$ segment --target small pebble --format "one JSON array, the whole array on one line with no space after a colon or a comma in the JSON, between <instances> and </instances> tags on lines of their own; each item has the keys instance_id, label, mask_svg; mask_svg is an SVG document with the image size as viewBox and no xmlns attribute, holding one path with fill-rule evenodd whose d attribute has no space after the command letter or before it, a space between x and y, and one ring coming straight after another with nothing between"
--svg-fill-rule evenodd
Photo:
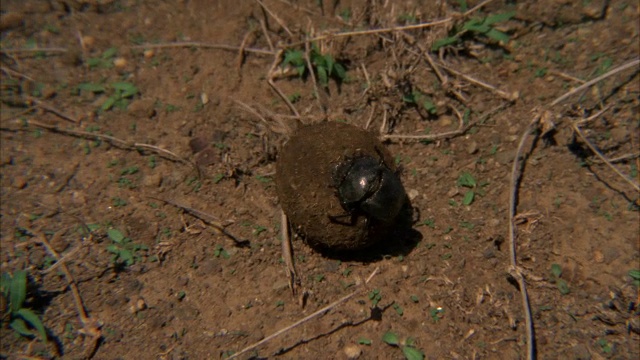
<instances>
[{"instance_id":1,"label":"small pebble","mask_svg":"<svg viewBox=\"0 0 640 360\"><path fill-rule=\"evenodd\" d=\"M418 190L414 189L409 189L407 192L407 194L410 200L412 201L419 196L419 194Z\"/></svg>"},{"instance_id":2,"label":"small pebble","mask_svg":"<svg viewBox=\"0 0 640 360\"><path fill-rule=\"evenodd\" d=\"M13 178L13 186L18 189L24 189L27 185L28 183L26 178L22 176L17 176Z\"/></svg>"},{"instance_id":3,"label":"small pebble","mask_svg":"<svg viewBox=\"0 0 640 360\"><path fill-rule=\"evenodd\" d=\"M478 145L476 141L471 141L467 146L467 153L470 154L475 154L478 150Z\"/></svg>"},{"instance_id":4,"label":"small pebble","mask_svg":"<svg viewBox=\"0 0 640 360\"><path fill-rule=\"evenodd\" d=\"M343 350L348 359L356 359L361 356L362 352L362 349L357 345L347 345Z\"/></svg>"},{"instance_id":5,"label":"small pebble","mask_svg":"<svg viewBox=\"0 0 640 360\"><path fill-rule=\"evenodd\" d=\"M162 175L159 173L153 173L155 174L146 175L143 180L143 185L146 187L155 188L160 186L162 182Z\"/></svg>"}]
</instances>

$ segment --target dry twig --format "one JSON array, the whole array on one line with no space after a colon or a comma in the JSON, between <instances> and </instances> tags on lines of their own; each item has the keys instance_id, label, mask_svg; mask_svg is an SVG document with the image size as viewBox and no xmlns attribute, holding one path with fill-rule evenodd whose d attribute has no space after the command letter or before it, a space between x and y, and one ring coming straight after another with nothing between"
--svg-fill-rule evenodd
<instances>
[{"instance_id":1,"label":"dry twig","mask_svg":"<svg viewBox=\"0 0 640 360\"><path fill-rule=\"evenodd\" d=\"M351 293L322 308L321 309L294 323L289 326L279 330L259 341L246 347L245 348L229 357L228 360L234 359L243 354L254 349L280 335L287 332L296 327L314 318L324 314L330 310L347 301L356 295L360 293L365 286L375 275L380 268L376 268L369 276L364 283L360 284L359 288L355 290Z\"/></svg>"},{"instance_id":2,"label":"dry twig","mask_svg":"<svg viewBox=\"0 0 640 360\"><path fill-rule=\"evenodd\" d=\"M90 338L90 346L86 347L84 353L84 358L91 358L97 349L101 335L101 322L89 316L86 311L77 285L65 263L56 251L52 247L47 239L45 234L40 231L27 228L26 230L30 233L34 235L52 257L56 260L56 264L60 264L61 269L67 279L68 285L71 290L81 323L83 327L81 333ZM57 232L53 237L61 236L61 232Z\"/></svg>"},{"instance_id":3,"label":"dry twig","mask_svg":"<svg viewBox=\"0 0 640 360\"><path fill-rule=\"evenodd\" d=\"M281 209L281 218L282 240L282 254L287 270L288 283L293 295L295 295L296 291L296 285L300 286L300 281L297 274L293 258L293 254L288 219L285 213Z\"/></svg>"},{"instance_id":4,"label":"dry twig","mask_svg":"<svg viewBox=\"0 0 640 360\"><path fill-rule=\"evenodd\" d=\"M260 55L273 55L276 53L269 50L253 48L242 48L238 46L229 45L225 44L217 44L198 42L175 42L171 43L167 43L147 44L136 45L129 47L132 49L146 49L169 48L180 48L184 47L195 48L216 49L233 51L236 52L241 50L244 52L252 53Z\"/></svg>"}]
</instances>

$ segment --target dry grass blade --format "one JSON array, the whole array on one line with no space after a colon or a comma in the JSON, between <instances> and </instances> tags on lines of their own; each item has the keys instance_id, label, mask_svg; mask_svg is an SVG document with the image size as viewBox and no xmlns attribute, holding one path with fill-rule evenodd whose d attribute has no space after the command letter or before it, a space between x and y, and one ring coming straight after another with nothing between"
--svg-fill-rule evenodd
<instances>
[{"instance_id":1,"label":"dry grass blade","mask_svg":"<svg viewBox=\"0 0 640 360\"><path fill-rule=\"evenodd\" d=\"M287 270L288 283L293 295L295 295L296 291L296 285L299 285L299 278L298 278L293 258L293 254L288 219L285 213L281 209L281 218L282 240L282 254Z\"/></svg>"},{"instance_id":2,"label":"dry grass blade","mask_svg":"<svg viewBox=\"0 0 640 360\"><path fill-rule=\"evenodd\" d=\"M302 319L301 319L287 327L281 329L259 341L246 347L240 351L227 358L229 360L234 359L250 351L280 335L287 332L300 325L312 319L324 314L330 310L343 303L360 293L365 286L375 275L380 268L376 268L369 276L364 283L360 284L358 289L347 295L326 306Z\"/></svg>"},{"instance_id":3,"label":"dry grass blade","mask_svg":"<svg viewBox=\"0 0 640 360\"><path fill-rule=\"evenodd\" d=\"M50 244L43 232L27 228L26 230L35 236L37 239L56 262L60 264L61 269L67 280L68 285L71 290L79 317L83 328L82 333L86 336L90 338L90 345L85 348L84 354L83 358L91 358L96 351L100 340L102 336L101 329L100 331L101 325L99 321L89 316L86 311L77 285L67 266ZM61 232L57 232L53 237L61 236Z\"/></svg>"}]
</instances>

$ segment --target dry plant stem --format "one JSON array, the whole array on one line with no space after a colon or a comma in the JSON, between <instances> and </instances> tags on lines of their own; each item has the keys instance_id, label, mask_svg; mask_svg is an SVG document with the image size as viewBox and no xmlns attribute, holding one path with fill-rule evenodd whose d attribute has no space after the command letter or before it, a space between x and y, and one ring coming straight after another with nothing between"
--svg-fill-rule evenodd
<instances>
[{"instance_id":1,"label":"dry plant stem","mask_svg":"<svg viewBox=\"0 0 640 360\"><path fill-rule=\"evenodd\" d=\"M167 204L171 205L180 209L198 218L214 228L219 232L234 242L235 245L241 247L246 245L247 241L240 240L226 230L226 226L216 219L214 216L196 209L187 206L174 201L155 197L147 196L150 198L161 201Z\"/></svg>"},{"instance_id":2,"label":"dry plant stem","mask_svg":"<svg viewBox=\"0 0 640 360\"><path fill-rule=\"evenodd\" d=\"M293 37L293 33L289 30L285 23L274 13L260 0L256 0L256 1L269 15L273 17L280 26L287 32L290 37Z\"/></svg>"},{"instance_id":3,"label":"dry plant stem","mask_svg":"<svg viewBox=\"0 0 640 360\"><path fill-rule=\"evenodd\" d=\"M454 75L464 79L469 82L475 85L486 89L496 94L506 100L511 101L517 100L514 94L510 94L495 87L491 85L476 79L470 76L457 71L443 64L438 64L443 68L450 73Z\"/></svg>"},{"instance_id":4,"label":"dry plant stem","mask_svg":"<svg viewBox=\"0 0 640 360\"><path fill-rule=\"evenodd\" d=\"M296 42L286 45L286 48L293 48L304 44L305 41L315 42L320 40L344 37L378 34L390 32L404 31L409 30L420 29L437 26L444 25L461 17L464 18L478 10L494 0L486 0L460 16L451 17L426 23L415 24L396 27L389 27L385 28L356 31L343 32L339 33L332 33L320 35L304 41Z\"/></svg>"},{"instance_id":5,"label":"dry plant stem","mask_svg":"<svg viewBox=\"0 0 640 360\"><path fill-rule=\"evenodd\" d=\"M264 19L260 19L260 23L263 34L264 35L267 42L271 51L275 54L274 47L273 43L268 33L267 27L266 26L266 22Z\"/></svg>"},{"instance_id":6,"label":"dry plant stem","mask_svg":"<svg viewBox=\"0 0 640 360\"><path fill-rule=\"evenodd\" d=\"M79 121L75 118L45 103L44 102L32 97L28 97L29 101L34 103L38 107L43 109L56 115L65 120L71 121L71 122L75 123L79 123Z\"/></svg>"},{"instance_id":7,"label":"dry plant stem","mask_svg":"<svg viewBox=\"0 0 640 360\"><path fill-rule=\"evenodd\" d=\"M6 48L0 49L0 53L27 53L40 52L59 53L63 53L68 51L67 49L63 48L51 47L53 48Z\"/></svg>"},{"instance_id":8,"label":"dry plant stem","mask_svg":"<svg viewBox=\"0 0 640 360\"><path fill-rule=\"evenodd\" d=\"M275 84L273 80L275 72L275 70L280 62L284 50L280 49L274 56L274 60L270 69L267 75L268 83L287 105L296 117L300 117L300 115L296 109L290 101L285 95Z\"/></svg>"},{"instance_id":9,"label":"dry plant stem","mask_svg":"<svg viewBox=\"0 0 640 360\"><path fill-rule=\"evenodd\" d=\"M85 357L91 357L97 348L98 342L102 335L100 329L99 322L93 319L87 315L86 310L83 304L76 282L68 269L64 261L60 258L58 253L51 246L44 233L28 228L26 230L36 236L40 243L44 246L47 251L60 265L62 271L67 279L68 285L71 290L78 313L85 335L91 338L91 345L85 349ZM54 235L55 236L60 236L60 231Z\"/></svg>"},{"instance_id":10,"label":"dry plant stem","mask_svg":"<svg viewBox=\"0 0 640 360\"><path fill-rule=\"evenodd\" d=\"M640 192L640 185L628 177L623 173L606 158L587 138L581 130L577 123L573 123L572 126L574 130L587 145L591 150L593 152L607 165L617 174L633 187L637 192Z\"/></svg>"},{"instance_id":11,"label":"dry plant stem","mask_svg":"<svg viewBox=\"0 0 640 360\"><path fill-rule=\"evenodd\" d=\"M525 320L527 339L528 354L527 359L532 360L536 358L534 331L529 299L526 287L526 282L522 273L517 265L516 248L516 231L515 227L516 205L516 201L519 185L519 181L521 173L520 159L523 148L530 132L533 130L540 120L540 115L537 115L526 128L522 136L513 161L510 189L509 220L510 259L510 266L509 273L515 278L519 285L522 299L522 304L525 314Z\"/></svg>"},{"instance_id":12,"label":"dry plant stem","mask_svg":"<svg viewBox=\"0 0 640 360\"><path fill-rule=\"evenodd\" d=\"M429 54L429 51L425 50L423 46L419 46L423 56L427 61L436 74L441 83L443 88L447 89L460 101L464 104L466 104L467 100L462 94L457 91L453 90L453 88L448 85L448 79L444 76L440 70L438 65L434 62L432 58Z\"/></svg>"},{"instance_id":13,"label":"dry plant stem","mask_svg":"<svg viewBox=\"0 0 640 360\"><path fill-rule=\"evenodd\" d=\"M131 49L147 49L170 48L178 48L189 47L211 49L216 49L234 51L239 51L242 47L237 46L222 44L217 44L197 42L175 42L173 43L168 43L148 44L136 45L128 47ZM243 51L245 52L257 54L262 55L274 55L276 52L268 50L253 48L244 48Z\"/></svg>"},{"instance_id":14,"label":"dry plant stem","mask_svg":"<svg viewBox=\"0 0 640 360\"><path fill-rule=\"evenodd\" d=\"M291 128L284 123L281 119L279 115L273 113L267 114L272 118L279 124L281 128L279 129L274 128L265 118L265 117L256 110L249 105L243 102L234 99L233 101L246 111L257 117L272 131L276 133L283 134L291 134ZM298 116L294 118L299 119Z\"/></svg>"},{"instance_id":15,"label":"dry plant stem","mask_svg":"<svg viewBox=\"0 0 640 360\"><path fill-rule=\"evenodd\" d=\"M627 69L631 68L640 64L640 59L635 59L608 72L594 79L584 83L578 87L573 89L561 96L554 100L549 106L554 106L558 104L573 95L601 81L609 77Z\"/></svg>"},{"instance_id":16,"label":"dry plant stem","mask_svg":"<svg viewBox=\"0 0 640 360\"><path fill-rule=\"evenodd\" d=\"M11 76L15 76L21 78L34 82L36 82L34 79L28 76L18 72L6 67L2 66L1 65L0 70Z\"/></svg>"},{"instance_id":17,"label":"dry plant stem","mask_svg":"<svg viewBox=\"0 0 640 360\"><path fill-rule=\"evenodd\" d=\"M26 120L26 124L46 129L54 132L86 138L104 140L116 145L128 148L143 148L161 154L167 155L174 160L180 162L192 165L192 166L196 167L196 165L170 151L153 145L133 142L134 143L129 142L110 136L102 134L97 134L78 130L62 129L55 125L51 125L32 120Z\"/></svg>"},{"instance_id":18,"label":"dry plant stem","mask_svg":"<svg viewBox=\"0 0 640 360\"><path fill-rule=\"evenodd\" d=\"M279 330L260 341L253 344L245 348L229 357L228 360L234 359L243 354L254 349L259 346L284 333L314 318L324 314L330 310L343 303L360 293L365 286L375 275L380 268L376 268L369 276L364 283L360 284L358 289L355 290L351 293L341 298L321 309L298 321L285 328Z\"/></svg>"},{"instance_id":19,"label":"dry plant stem","mask_svg":"<svg viewBox=\"0 0 640 360\"><path fill-rule=\"evenodd\" d=\"M297 294L296 293L296 286L299 281L295 267L292 248L288 219L286 215L282 209L281 212L281 218L282 240L282 254L287 270L288 283L293 295Z\"/></svg>"},{"instance_id":20,"label":"dry plant stem","mask_svg":"<svg viewBox=\"0 0 640 360\"><path fill-rule=\"evenodd\" d=\"M318 102L320 108L326 116L327 112L327 108L325 98L325 94L320 92L317 84L317 80L315 75L313 69L310 58L310 54L311 50L309 44L309 42L305 42L305 59L314 88L316 95L316 99Z\"/></svg>"}]
</instances>

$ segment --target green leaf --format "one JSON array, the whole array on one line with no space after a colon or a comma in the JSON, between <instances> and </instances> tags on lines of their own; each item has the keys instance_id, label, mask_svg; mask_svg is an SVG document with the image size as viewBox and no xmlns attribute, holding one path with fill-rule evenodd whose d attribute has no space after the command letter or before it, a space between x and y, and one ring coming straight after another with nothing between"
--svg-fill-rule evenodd
<instances>
[{"instance_id":1,"label":"green leaf","mask_svg":"<svg viewBox=\"0 0 640 360\"><path fill-rule=\"evenodd\" d=\"M13 274L11 283L10 296L10 310L12 314L14 314L21 309L26 298L27 273L23 270L16 270Z\"/></svg>"},{"instance_id":2,"label":"green leaf","mask_svg":"<svg viewBox=\"0 0 640 360\"><path fill-rule=\"evenodd\" d=\"M331 55L327 54L324 58L325 58L326 68L329 76L331 76L333 72L335 62Z\"/></svg>"},{"instance_id":3,"label":"green leaf","mask_svg":"<svg viewBox=\"0 0 640 360\"><path fill-rule=\"evenodd\" d=\"M87 66L88 64L89 68L94 68L99 66L103 61L102 59L94 58L89 58L87 61Z\"/></svg>"},{"instance_id":4,"label":"green leaf","mask_svg":"<svg viewBox=\"0 0 640 360\"><path fill-rule=\"evenodd\" d=\"M103 85L92 83L80 83L76 88L80 91L88 91L94 93L101 93L105 91L105 89Z\"/></svg>"},{"instance_id":5,"label":"green leaf","mask_svg":"<svg viewBox=\"0 0 640 360\"><path fill-rule=\"evenodd\" d=\"M341 80L347 79L346 78L346 70L343 65L339 63L335 63L333 67L334 72L336 77Z\"/></svg>"},{"instance_id":6,"label":"green leaf","mask_svg":"<svg viewBox=\"0 0 640 360\"><path fill-rule=\"evenodd\" d=\"M402 316L404 311L403 312L403 308L399 305L400 304L394 303L393 307L396 312L399 316Z\"/></svg>"},{"instance_id":7,"label":"green leaf","mask_svg":"<svg viewBox=\"0 0 640 360\"><path fill-rule=\"evenodd\" d=\"M423 360L424 356L423 352L419 350L412 347L407 346L403 346L402 349L404 355L407 360Z\"/></svg>"},{"instance_id":8,"label":"green leaf","mask_svg":"<svg viewBox=\"0 0 640 360\"><path fill-rule=\"evenodd\" d=\"M560 292L562 295L566 295L570 293L570 290L568 286L567 282L562 279L557 279L557 287Z\"/></svg>"},{"instance_id":9,"label":"green leaf","mask_svg":"<svg viewBox=\"0 0 640 360\"><path fill-rule=\"evenodd\" d=\"M457 36L450 36L452 37L448 37L441 39L436 40L432 45L431 50L434 51L438 51L440 48L451 45L456 44L459 40Z\"/></svg>"},{"instance_id":10,"label":"green leaf","mask_svg":"<svg viewBox=\"0 0 640 360\"><path fill-rule=\"evenodd\" d=\"M551 272L556 278L560 278L560 277L562 273L562 269L560 265L555 263L551 265Z\"/></svg>"},{"instance_id":11,"label":"green leaf","mask_svg":"<svg viewBox=\"0 0 640 360\"><path fill-rule=\"evenodd\" d=\"M20 317L34 328L36 329L42 341L46 341L47 337L46 331L44 326L38 316L34 313L30 309L22 308L15 314Z\"/></svg>"},{"instance_id":12,"label":"green leaf","mask_svg":"<svg viewBox=\"0 0 640 360\"><path fill-rule=\"evenodd\" d=\"M516 11L511 11L506 13L491 15L486 18L483 23L487 25L492 25L499 22L503 22L508 20L512 18L516 15Z\"/></svg>"},{"instance_id":13,"label":"green leaf","mask_svg":"<svg viewBox=\"0 0 640 360\"><path fill-rule=\"evenodd\" d=\"M118 254L122 251L121 250L117 245L111 245L107 246L107 251L114 254Z\"/></svg>"},{"instance_id":14,"label":"green leaf","mask_svg":"<svg viewBox=\"0 0 640 360\"><path fill-rule=\"evenodd\" d=\"M475 192L472 190L470 190L466 192L462 201L462 204L466 206L467 206L473 203L475 195Z\"/></svg>"},{"instance_id":15,"label":"green leaf","mask_svg":"<svg viewBox=\"0 0 640 360\"><path fill-rule=\"evenodd\" d=\"M118 99L118 98L114 96L110 96L110 97L106 99L106 100L102 105L100 109L103 111L107 111L110 110Z\"/></svg>"},{"instance_id":16,"label":"green leaf","mask_svg":"<svg viewBox=\"0 0 640 360\"><path fill-rule=\"evenodd\" d=\"M365 345L371 345L372 343L373 342L369 339L365 338L359 338L358 340L358 344Z\"/></svg>"},{"instance_id":17,"label":"green leaf","mask_svg":"<svg viewBox=\"0 0 640 360\"><path fill-rule=\"evenodd\" d=\"M399 343L400 342L398 337L395 333L388 331L383 335L382 340L386 343L390 345L397 346Z\"/></svg>"},{"instance_id":18,"label":"green leaf","mask_svg":"<svg viewBox=\"0 0 640 360\"><path fill-rule=\"evenodd\" d=\"M434 104L430 97L426 97L422 104L423 108L430 114L432 114L432 115L437 113L437 109L435 103Z\"/></svg>"},{"instance_id":19,"label":"green leaf","mask_svg":"<svg viewBox=\"0 0 640 360\"><path fill-rule=\"evenodd\" d=\"M290 64L296 67L305 65L304 54L302 51L298 50L289 50L285 52L285 55L282 64L283 67L289 64Z\"/></svg>"},{"instance_id":20,"label":"green leaf","mask_svg":"<svg viewBox=\"0 0 640 360\"><path fill-rule=\"evenodd\" d=\"M324 67L318 66L317 68L318 80L321 85L326 87L328 84L328 76L327 71Z\"/></svg>"},{"instance_id":21,"label":"green leaf","mask_svg":"<svg viewBox=\"0 0 640 360\"><path fill-rule=\"evenodd\" d=\"M462 173L457 182L458 186L460 186L472 188L476 186L476 181L473 176L469 173L467 172L463 172L465 173Z\"/></svg>"},{"instance_id":22,"label":"green leaf","mask_svg":"<svg viewBox=\"0 0 640 360\"><path fill-rule=\"evenodd\" d=\"M119 92L121 97L124 98L130 97L136 95L139 91L137 87L130 83L124 82L118 82L110 84L112 88L118 92Z\"/></svg>"},{"instance_id":23,"label":"green leaf","mask_svg":"<svg viewBox=\"0 0 640 360\"><path fill-rule=\"evenodd\" d=\"M629 270L628 274L632 279L636 280L640 280L640 269L631 269L633 270Z\"/></svg>"},{"instance_id":24,"label":"green leaf","mask_svg":"<svg viewBox=\"0 0 640 360\"><path fill-rule=\"evenodd\" d=\"M123 261L126 266L130 266L134 264L135 262L135 260L132 252L127 250L124 250L119 253L119 256Z\"/></svg>"},{"instance_id":25,"label":"green leaf","mask_svg":"<svg viewBox=\"0 0 640 360\"><path fill-rule=\"evenodd\" d=\"M499 42L508 43L510 39L510 36L498 30L494 29L490 29L490 30L483 34L490 38Z\"/></svg>"},{"instance_id":26,"label":"green leaf","mask_svg":"<svg viewBox=\"0 0 640 360\"><path fill-rule=\"evenodd\" d=\"M119 230L115 229L109 229L107 232L108 237L113 241L117 243L122 244L125 237L124 236Z\"/></svg>"},{"instance_id":27,"label":"green leaf","mask_svg":"<svg viewBox=\"0 0 640 360\"><path fill-rule=\"evenodd\" d=\"M10 327L15 331L21 335L24 336L29 337L33 336L33 333L28 329L24 320L20 318L16 318L10 323Z\"/></svg>"},{"instance_id":28,"label":"green leaf","mask_svg":"<svg viewBox=\"0 0 640 360\"><path fill-rule=\"evenodd\" d=\"M102 55L102 59L108 60L109 59L113 58L117 53L118 49L114 47L107 49Z\"/></svg>"},{"instance_id":29,"label":"green leaf","mask_svg":"<svg viewBox=\"0 0 640 360\"><path fill-rule=\"evenodd\" d=\"M2 273L2 275L0 279L0 291L5 298L8 298L9 293L11 287L12 279L10 274L5 272L6 273Z\"/></svg>"}]
</instances>

